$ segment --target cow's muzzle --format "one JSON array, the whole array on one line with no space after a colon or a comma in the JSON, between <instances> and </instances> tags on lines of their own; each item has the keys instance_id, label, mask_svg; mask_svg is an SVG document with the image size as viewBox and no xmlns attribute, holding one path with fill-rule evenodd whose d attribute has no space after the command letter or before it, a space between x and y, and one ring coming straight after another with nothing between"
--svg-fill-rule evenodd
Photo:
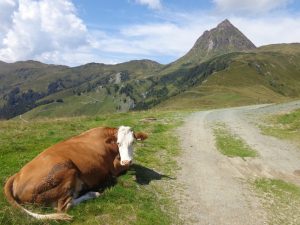
<instances>
[{"instance_id":1,"label":"cow's muzzle","mask_svg":"<svg viewBox=\"0 0 300 225\"><path fill-rule=\"evenodd\" d=\"M122 162L121 160L121 165L124 166L128 166L132 164L132 160L123 160Z\"/></svg>"}]
</instances>

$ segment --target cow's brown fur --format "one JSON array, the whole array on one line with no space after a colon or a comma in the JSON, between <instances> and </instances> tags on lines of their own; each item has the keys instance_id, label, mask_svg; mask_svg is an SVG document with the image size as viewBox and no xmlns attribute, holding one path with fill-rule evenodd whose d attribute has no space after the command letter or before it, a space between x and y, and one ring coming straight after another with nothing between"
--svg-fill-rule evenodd
<instances>
[{"instance_id":1,"label":"cow's brown fur","mask_svg":"<svg viewBox=\"0 0 300 225\"><path fill-rule=\"evenodd\" d=\"M90 130L67 140L54 145L45 150L35 158L24 166L21 170L10 178L5 186L5 194L9 202L13 205L22 208L18 203L32 203L52 205L57 208L58 212L65 212L69 207L74 199L78 196L79 192L92 190L96 189L108 179L112 176L116 176L128 169L128 165L124 166L120 164L120 159L118 149L116 142L117 128L98 127ZM136 139L146 139L147 135L140 133L133 134Z\"/></svg>"}]
</instances>

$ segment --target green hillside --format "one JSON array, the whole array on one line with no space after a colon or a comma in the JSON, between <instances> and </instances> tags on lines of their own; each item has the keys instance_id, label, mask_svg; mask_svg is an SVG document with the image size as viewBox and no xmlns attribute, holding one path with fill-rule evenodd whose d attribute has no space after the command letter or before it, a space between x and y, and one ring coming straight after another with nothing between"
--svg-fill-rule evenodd
<instances>
[{"instance_id":1,"label":"green hillside","mask_svg":"<svg viewBox=\"0 0 300 225\"><path fill-rule=\"evenodd\" d=\"M173 72L161 75L157 67L144 70L147 72L127 76L125 72L121 72L123 79L117 81L120 74L110 71L87 81L71 87L64 84L62 88L58 85L58 90L36 101L39 105L24 115L25 118L34 118L40 116L54 117L62 116L94 115L99 113L124 112L131 110L140 110L154 107L166 109L195 108L211 108L283 101L300 97L300 68L298 62L300 62L300 44L281 44L261 47L250 52L240 52L225 54L211 59L192 67L181 67ZM91 74L99 66L91 64L79 68L87 74ZM71 68L74 72L78 68Z\"/></svg>"},{"instance_id":2,"label":"green hillside","mask_svg":"<svg viewBox=\"0 0 300 225\"><path fill-rule=\"evenodd\" d=\"M117 96L112 94L117 92L120 88L122 83L139 78L143 79L159 70L163 65L149 60L136 60L114 65L110 65L91 63L81 66L71 68L66 66L49 65L34 61L19 62L13 63L0 63L0 118L10 118L23 113L32 109L39 108L38 111L44 110L50 107L52 112L56 105L64 106L67 111L71 107L66 107L70 104L72 109L76 104L77 109L74 108L69 115L79 114L86 114L85 111L89 110L90 106L82 107L76 102L90 102L95 98L94 102L104 102L103 107L107 111L128 111L131 106L131 101L121 94ZM92 109L100 106L92 105ZM111 107L107 108L108 103Z\"/></svg>"},{"instance_id":3,"label":"green hillside","mask_svg":"<svg viewBox=\"0 0 300 225\"><path fill-rule=\"evenodd\" d=\"M218 72L210 76L200 84L196 85L190 89L162 103L157 107L169 109L180 108L208 108L232 106L262 103L278 102L300 97L300 44L279 44L277 45L264 46L249 53L240 53L221 56L226 58L230 62L227 68Z\"/></svg>"}]
</instances>

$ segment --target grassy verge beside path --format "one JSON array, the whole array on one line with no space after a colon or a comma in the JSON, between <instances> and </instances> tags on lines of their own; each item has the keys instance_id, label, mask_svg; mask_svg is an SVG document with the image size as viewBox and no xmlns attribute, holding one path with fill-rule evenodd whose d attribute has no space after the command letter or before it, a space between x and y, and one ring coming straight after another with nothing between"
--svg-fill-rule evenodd
<instances>
[{"instance_id":1,"label":"grassy verge beside path","mask_svg":"<svg viewBox=\"0 0 300 225\"><path fill-rule=\"evenodd\" d=\"M265 209L266 209L267 213L268 224L277 225L281 225L300 224L300 187L280 180L261 178L260 179L256 179L253 183L254 188L256 192L260 198Z\"/></svg>"},{"instance_id":2,"label":"grassy verge beside path","mask_svg":"<svg viewBox=\"0 0 300 225\"><path fill-rule=\"evenodd\" d=\"M299 146L300 146L300 109L299 109L292 112L278 115L274 115L269 117L265 119L265 125L261 126L261 128L264 134L274 136L281 139L286 139L290 140L294 142Z\"/></svg>"}]
</instances>

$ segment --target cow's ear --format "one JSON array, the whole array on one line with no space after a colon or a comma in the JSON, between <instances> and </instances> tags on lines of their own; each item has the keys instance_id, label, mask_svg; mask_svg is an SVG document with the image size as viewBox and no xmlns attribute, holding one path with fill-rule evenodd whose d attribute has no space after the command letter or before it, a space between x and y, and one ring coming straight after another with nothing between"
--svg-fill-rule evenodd
<instances>
[{"instance_id":1,"label":"cow's ear","mask_svg":"<svg viewBox=\"0 0 300 225\"><path fill-rule=\"evenodd\" d=\"M148 135L142 132L136 132L138 133L134 133L134 136L136 140L144 140L148 138Z\"/></svg>"},{"instance_id":2,"label":"cow's ear","mask_svg":"<svg viewBox=\"0 0 300 225\"><path fill-rule=\"evenodd\" d=\"M104 141L108 144L116 144L117 142L117 138L113 136L109 137Z\"/></svg>"}]
</instances>

